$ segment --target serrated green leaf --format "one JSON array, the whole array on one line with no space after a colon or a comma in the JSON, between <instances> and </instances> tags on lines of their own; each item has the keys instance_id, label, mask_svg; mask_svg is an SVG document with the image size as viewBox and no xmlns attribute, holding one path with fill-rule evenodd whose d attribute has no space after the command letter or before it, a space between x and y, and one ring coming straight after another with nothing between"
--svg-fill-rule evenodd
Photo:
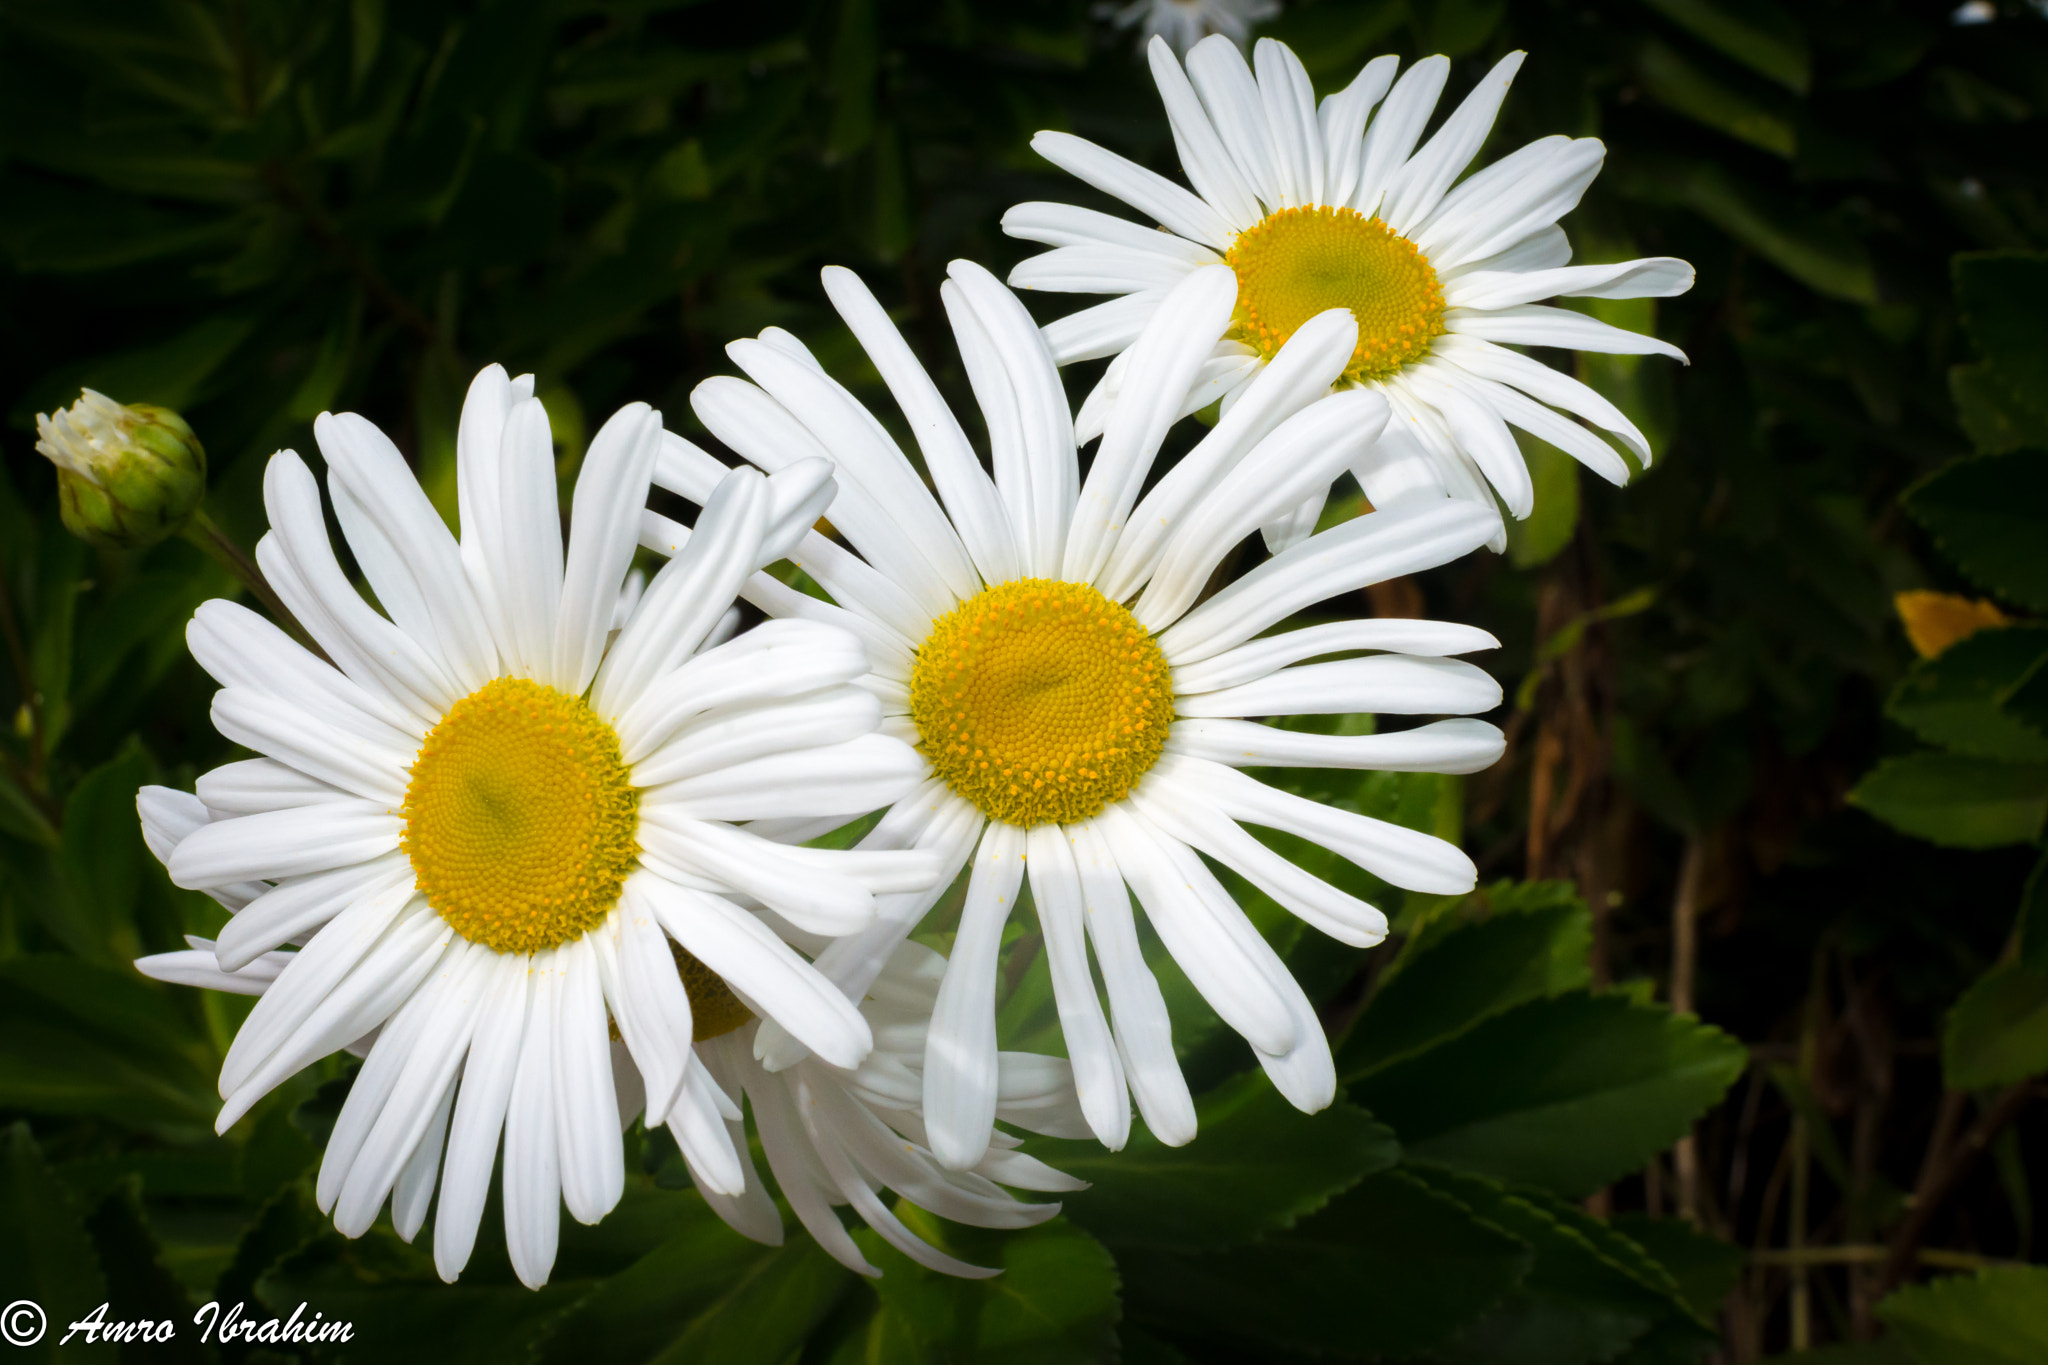
<instances>
[{"instance_id":1,"label":"serrated green leaf","mask_svg":"<svg viewBox=\"0 0 2048 1365\"><path fill-rule=\"evenodd\" d=\"M1982 454L2004 453L2023 448L2048 446L2048 421L2025 401L2008 375L1986 361L1975 364L1952 366L1949 372L1950 395L1957 408L1959 418L1975 449Z\"/></svg>"},{"instance_id":2,"label":"serrated green leaf","mask_svg":"<svg viewBox=\"0 0 2048 1365\"><path fill-rule=\"evenodd\" d=\"M1497 1361L1548 1362L1610 1359L1659 1327L1678 1327L1701 1348L1714 1338L1665 1269L1625 1235L1580 1208L1539 1191L1505 1187L1479 1176L1417 1167L1417 1176L1530 1246L1536 1257L1530 1273L1492 1312L1465 1329L1436 1355L1447 1365L1488 1365Z\"/></svg>"},{"instance_id":3,"label":"serrated green leaf","mask_svg":"<svg viewBox=\"0 0 2048 1365\"><path fill-rule=\"evenodd\" d=\"M915 1263L867 1229L854 1234L882 1275L870 1283L877 1300L876 1309L836 1352L833 1361L943 1365L953 1361L987 1362L991 1365L1083 1365L1116 1360L1119 1287L1116 1262L1099 1242L1062 1218L1031 1229L1005 1233L947 1225L909 1205L898 1205L907 1226L942 1249L971 1263L1002 1270L999 1276L975 1281L939 1274Z\"/></svg>"},{"instance_id":4,"label":"serrated green leaf","mask_svg":"<svg viewBox=\"0 0 2048 1365\"><path fill-rule=\"evenodd\" d=\"M1063 1197L1064 1214L1111 1244L1148 1243L1189 1250L1241 1241L1288 1226L1366 1176L1394 1165L1400 1149L1391 1132L1357 1107L1341 1103L1312 1116L1299 1113L1280 1096L1260 1072L1240 1076L1199 1098L1196 1140L1179 1148L1165 1147L1139 1124L1124 1151L1112 1153L1089 1141L1032 1143L1033 1152L1092 1186Z\"/></svg>"},{"instance_id":5,"label":"serrated green leaf","mask_svg":"<svg viewBox=\"0 0 2048 1365\"><path fill-rule=\"evenodd\" d=\"M26 1122L16 1121L0 1137L0 1226L8 1231L0 1240L0 1285L5 1285L8 1302L25 1298L36 1304L56 1331L46 1331L35 1344L16 1347L10 1337L9 1360L116 1359L117 1347L104 1343L97 1349L77 1341L59 1350L64 1324L84 1315L107 1298L104 1278L79 1212L65 1188L45 1162ZM10 1332L18 1326L10 1317Z\"/></svg>"},{"instance_id":6,"label":"serrated green leaf","mask_svg":"<svg viewBox=\"0 0 2048 1365\"><path fill-rule=\"evenodd\" d=\"M2038 322L2048 311L2048 252L2008 252L1962 253L1954 259L1953 270L1957 302L1967 332L1987 361L2037 417L2048 419L2048 340Z\"/></svg>"},{"instance_id":7,"label":"serrated green leaf","mask_svg":"<svg viewBox=\"0 0 2048 1365\"><path fill-rule=\"evenodd\" d=\"M2025 623L2003 628L1981 630L1955 643L1936 657L1918 661L1896 688L1887 704L1887 714L1926 741L1966 755L2009 762L2048 763L2048 738L2002 708L2000 701L2048 656L2048 626Z\"/></svg>"},{"instance_id":8,"label":"serrated green leaf","mask_svg":"<svg viewBox=\"0 0 2048 1365\"><path fill-rule=\"evenodd\" d=\"M1657 1218L1644 1213L1624 1212L1610 1219L1612 1227L1651 1255L1672 1277L1679 1290L1702 1321L1711 1321L1740 1276L1748 1256L1742 1248L1698 1229L1681 1219Z\"/></svg>"},{"instance_id":9,"label":"serrated green leaf","mask_svg":"<svg viewBox=\"0 0 2048 1365\"><path fill-rule=\"evenodd\" d=\"M1575 898L1518 911L1497 888L1488 897L1496 905L1493 914L1417 940L1391 970L1337 1050L1338 1070L1347 1083L1444 1041L1500 1011L1535 998L1589 985L1590 915Z\"/></svg>"},{"instance_id":10,"label":"serrated green leaf","mask_svg":"<svg viewBox=\"0 0 2048 1365\"><path fill-rule=\"evenodd\" d=\"M2048 1357L2048 1267L2017 1266L1987 1269L1970 1276L1954 1276L1900 1290L1879 1304L1877 1314L1907 1345L1920 1365L2036 1365Z\"/></svg>"},{"instance_id":11,"label":"serrated green leaf","mask_svg":"<svg viewBox=\"0 0 2048 1365\"><path fill-rule=\"evenodd\" d=\"M2009 961L1991 969L1962 995L1949 1014L1943 1034L1943 1076L1950 1089L1974 1090L2011 1084L2048 1071L2048 970Z\"/></svg>"},{"instance_id":12,"label":"serrated green leaf","mask_svg":"<svg viewBox=\"0 0 2048 1365\"><path fill-rule=\"evenodd\" d=\"M1974 581L2013 604L2048 612L2048 557L2040 553L2041 544L2048 543L2048 455L2036 449L1956 460L1909 489L1902 499L1908 512L1930 532L1942 553Z\"/></svg>"},{"instance_id":13,"label":"serrated green leaf","mask_svg":"<svg viewBox=\"0 0 2048 1365\"><path fill-rule=\"evenodd\" d=\"M1569 1198L1581 1196L1638 1167L1681 1135L1720 1097L1746 1064L1746 1049L1716 1028L1617 996L1577 992L1518 1005L1443 1043L1366 1077L1352 1087L1352 1096L1393 1127L1410 1155L1509 1181L1537 1185Z\"/></svg>"},{"instance_id":14,"label":"serrated green leaf","mask_svg":"<svg viewBox=\"0 0 2048 1365\"><path fill-rule=\"evenodd\" d=\"M1526 1273L1534 1260L1526 1245L1399 1167L1368 1179L1294 1228L1243 1247L1212 1254L1177 1254L1161 1248L1130 1249L1121 1256L1126 1314L1171 1340L1200 1342L1214 1354L1218 1340L1247 1343L1235 1358L1249 1358L1278 1347L1351 1359L1412 1355L1432 1349L1494 1306Z\"/></svg>"},{"instance_id":15,"label":"serrated green leaf","mask_svg":"<svg viewBox=\"0 0 2048 1365\"><path fill-rule=\"evenodd\" d=\"M2033 841L2039 834L2048 810L2048 764L2012 764L1945 753L1919 753L1886 759L1849 793L1850 802L1907 834L1950 847L1983 849Z\"/></svg>"}]
</instances>

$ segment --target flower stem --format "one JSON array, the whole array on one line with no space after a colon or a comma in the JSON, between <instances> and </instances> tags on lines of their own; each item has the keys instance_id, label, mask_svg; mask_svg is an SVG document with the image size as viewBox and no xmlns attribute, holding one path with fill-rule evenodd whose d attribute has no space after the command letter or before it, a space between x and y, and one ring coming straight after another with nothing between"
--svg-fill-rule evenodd
<instances>
[{"instance_id":1,"label":"flower stem","mask_svg":"<svg viewBox=\"0 0 2048 1365\"><path fill-rule=\"evenodd\" d=\"M299 643L322 660L332 663L277 596L252 558L210 517L203 506L195 510L182 532L183 536L232 574L263 606L279 625Z\"/></svg>"}]
</instances>

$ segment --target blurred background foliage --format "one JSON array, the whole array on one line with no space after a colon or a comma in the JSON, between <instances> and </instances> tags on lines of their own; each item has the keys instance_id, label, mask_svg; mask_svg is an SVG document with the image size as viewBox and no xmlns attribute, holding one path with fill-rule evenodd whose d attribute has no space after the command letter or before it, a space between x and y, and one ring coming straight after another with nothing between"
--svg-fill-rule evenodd
<instances>
[{"instance_id":1,"label":"blurred background foliage","mask_svg":"<svg viewBox=\"0 0 2048 1365\"><path fill-rule=\"evenodd\" d=\"M1554 132L1605 138L1608 168L1568 225L1580 260L1679 254L1700 270L1688 297L1584 306L1683 345L1693 362L1557 355L1653 435L1659 463L1619 491L1533 444L1540 508L1508 550L1331 606L1336 613L1452 616L1498 633L1509 759L1471 780L1289 773L1302 790L1461 838L1487 889L1457 901L1401 896L1325 867L1398 912L1396 938L1370 954L1338 949L1240 889L1324 1007L1346 1093L1319 1117L1291 1112L1183 983L1168 982L1203 1125L1191 1148L1045 1146L1094 1185L1042 1229L1001 1237L920 1220L935 1241L1006 1272L985 1284L934 1278L861 1233L884 1278L858 1282L800 1237L776 1251L726 1233L691 1191L671 1145L633 1130L627 1200L595 1229L567 1224L553 1283L527 1294L489 1239L456 1288L385 1227L346 1243L311 1206L309 1177L351 1071L343 1057L299 1078L218 1139L212 1077L246 1003L157 987L126 964L219 924L211 901L172 889L138 839L132 794L226 760L181 623L235 581L187 539L124 557L66 535L32 420L92 388L181 410L209 448L212 518L245 547L261 534L260 467L325 409L361 411L389 429L452 518L454 424L468 375L490 360L537 374L570 479L591 425L633 398L693 431L686 398L731 337L785 325L868 396L880 389L822 303L817 267L850 264L880 292L950 393L965 396L935 295L946 260L965 254L1002 270L1024 253L995 229L1011 202L1086 194L1028 152L1033 130L1065 127L1172 174L1172 144L1132 45L1074 0L705 1L7 0L0 4L0 255L6 478L0 486L0 870L0 1297L180 1324L150 1359L284 1358L201 1343L191 1314L207 1300L352 1320L355 1342L306 1354L383 1360L1628 1362L1741 1361L1814 1348L1814 1362L2016 1362L2048 1359L2040 1076L2048 1066L2048 877L2033 875L2048 796L2047 266L2048 26L2038 4L1715 0L1302 0L1273 22L1327 94L1375 52L1451 54L1455 94L1506 49L1531 50L1493 149ZM1016 934L1002 1025L1013 1046L1057 1046L1036 940ZM1954 618L1994 624L1946 650Z\"/></svg>"}]
</instances>

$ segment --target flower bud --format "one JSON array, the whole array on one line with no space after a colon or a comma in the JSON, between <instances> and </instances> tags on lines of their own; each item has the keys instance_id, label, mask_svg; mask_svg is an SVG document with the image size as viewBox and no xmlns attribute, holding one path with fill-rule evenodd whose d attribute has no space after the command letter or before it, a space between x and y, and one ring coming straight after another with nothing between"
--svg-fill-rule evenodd
<instances>
[{"instance_id":1,"label":"flower bud","mask_svg":"<svg viewBox=\"0 0 2048 1365\"><path fill-rule=\"evenodd\" d=\"M82 539L105 548L128 550L146 548L181 528L198 506L206 490L204 449L182 417L167 408L144 404L124 405L86 388L70 410L37 415L38 449L58 466L61 517L65 525Z\"/></svg>"}]
</instances>

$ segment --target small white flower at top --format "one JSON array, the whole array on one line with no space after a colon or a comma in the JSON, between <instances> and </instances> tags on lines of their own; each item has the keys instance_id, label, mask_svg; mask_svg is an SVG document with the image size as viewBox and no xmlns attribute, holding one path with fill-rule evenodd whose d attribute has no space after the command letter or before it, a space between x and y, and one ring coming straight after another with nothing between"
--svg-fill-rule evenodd
<instances>
[{"instance_id":1,"label":"small white flower at top","mask_svg":"<svg viewBox=\"0 0 2048 1365\"><path fill-rule=\"evenodd\" d=\"M1489 485L1516 518L1533 510L1534 487L1510 426L1552 443L1617 485L1629 477L1623 456L1575 416L1616 437L1645 466L1652 450L1632 421L1593 389L1509 346L1684 357L1676 347L1543 302L1557 296L1621 299L1678 295L1692 286L1693 268L1668 256L1577 267L1559 220L1576 205L1602 166L1604 147L1596 138L1543 137L1459 181L1486 138L1524 53L1504 57L1426 142L1421 140L1450 70L1446 57L1424 58L1396 80L1397 58L1376 58L1344 89L1317 103L1305 68L1283 43L1259 40L1253 70L1226 38L1196 43L1183 66L1162 40L1148 54L1190 190L1070 133L1040 132L1031 145L1054 164L1139 211L1147 224L1063 203L1020 203L1004 215L1006 233L1053 247L1010 272L1017 289L1118 296L1047 324L1044 333L1059 364L1115 357L1076 418L1083 443L1101 433L1127 381L1130 348L1173 285L1194 271L1226 263L1238 283L1234 306L1210 338L1214 349L1178 406L1186 414L1220 401L1226 409L1299 328L1333 306L1347 309L1358 323L1357 347L1335 383L1383 393L1392 414L1382 442L1418 456L1432 484L1453 496L1492 503ZM1321 495L1266 528L1270 545L1283 549L1313 526Z\"/></svg>"},{"instance_id":2,"label":"small white flower at top","mask_svg":"<svg viewBox=\"0 0 2048 1365\"><path fill-rule=\"evenodd\" d=\"M1095 6L1094 13L1120 29L1138 28L1141 49L1155 37L1166 41L1176 53L1185 53L1207 35L1219 35L1241 46L1249 36L1253 26L1277 17L1283 8L1278 0L1128 0L1115 0Z\"/></svg>"}]
</instances>

